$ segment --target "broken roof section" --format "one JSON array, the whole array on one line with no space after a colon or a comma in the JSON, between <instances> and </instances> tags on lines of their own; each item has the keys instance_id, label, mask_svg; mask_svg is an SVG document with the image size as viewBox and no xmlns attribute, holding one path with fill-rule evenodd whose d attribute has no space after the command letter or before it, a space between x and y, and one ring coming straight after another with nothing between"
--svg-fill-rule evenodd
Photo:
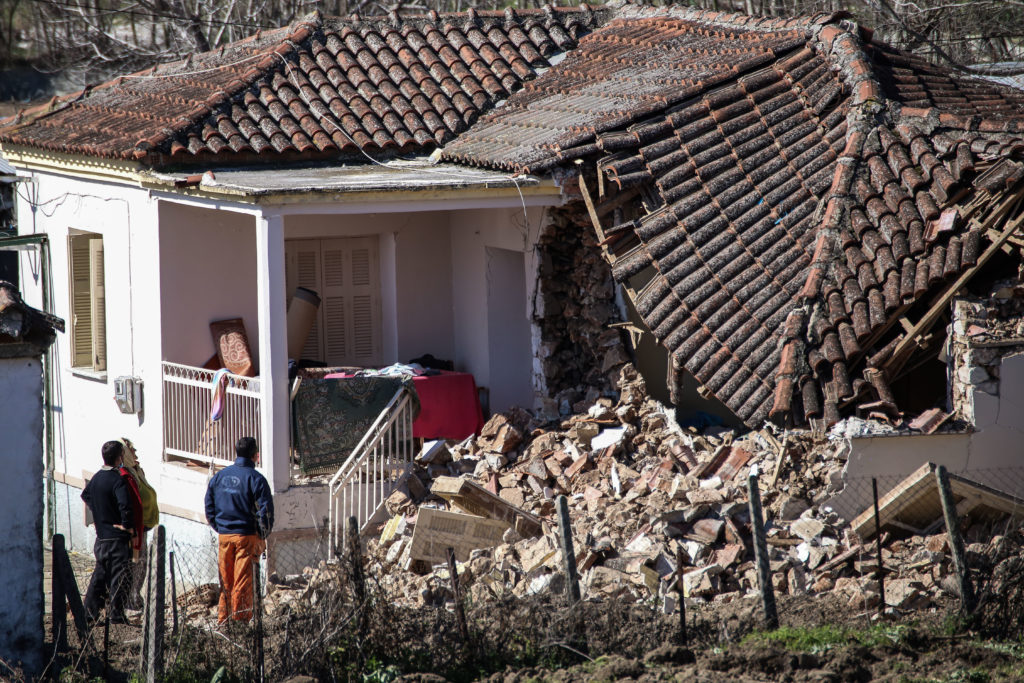
<instances>
[{"instance_id":1,"label":"broken roof section","mask_svg":"<svg viewBox=\"0 0 1024 683\"><path fill-rule=\"evenodd\" d=\"M629 288L639 314L674 359L751 427L770 417L802 424L837 421L841 413L873 400L892 410L897 406L889 388L936 317L931 312L902 340L892 327L915 306L979 263L984 242L1018 212L1024 153L1024 93L979 80L965 79L871 40L870 33L836 15L790 20L767 19L693 10L626 8L605 27L581 39L579 48L442 151L446 159L536 173L578 159L593 161L599 187L589 210L617 280Z\"/></svg>"},{"instance_id":2,"label":"broken roof section","mask_svg":"<svg viewBox=\"0 0 1024 683\"><path fill-rule=\"evenodd\" d=\"M603 14L586 8L443 14L432 12L424 17L324 18L318 12L292 26L265 32L218 49L89 88L20 114L0 128L0 142L68 153L138 161L154 166L170 164L279 162L296 159L307 161L349 154L390 152L421 153L449 141L550 64L549 59L575 46L578 38L600 24Z\"/></svg>"},{"instance_id":3,"label":"broken roof section","mask_svg":"<svg viewBox=\"0 0 1024 683\"><path fill-rule=\"evenodd\" d=\"M46 352L55 339L55 331L64 331L64 320L33 308L25 303L14 284L0 279L0 358L5 358L40 355Z\"/></svg>"}]
</instances>

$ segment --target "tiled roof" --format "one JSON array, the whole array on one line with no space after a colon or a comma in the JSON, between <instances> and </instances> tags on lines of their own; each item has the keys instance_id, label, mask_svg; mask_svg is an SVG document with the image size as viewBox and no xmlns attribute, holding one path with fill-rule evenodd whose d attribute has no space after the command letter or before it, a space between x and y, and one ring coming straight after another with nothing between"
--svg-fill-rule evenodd
<instances>
[{"instance_id":1,"label":"tiled roof","mask_svg":"<svg viewBox=\"0 0 1024 683\"><path fill-rule=\"evenodd\" d=\"M613 10L567 9L362 20L310 19L191 59L98 86L0 125L0 143L139 161L150 165L305 160L369 153L428 151L439 144L447 161L531 173L578 167L598 178L598 216L615 277L625 285L648 279L635 298L637 311L674 360L751 426L767 418L830 422L874 393L888 403L892 397L883 363L893 351L899 318L977 261L987 233L951 209L962 208L983 192L992 197L1024 183L1024 165L995 163L1024 157L1024 92L960 76L878 43L841 14L781 20L675 8L626 7Z\"/></svg>"},{"instance_id":2,"label":"tiled roof","mask_svg":"<svg viewBox=\"0 0 1024 683\"><path fill-rule=\"evenodd\" d=\"M995 159L1024 157L1024 94L978 80L964 79L871 40L869 34L835 16L784 21L689 10L634 9L584 38L569 56L443 150L444 159L534 173L579 159L596 161L600 183L619 190L639 190L646 210L602 223L615 278L624 284L653 273L634 300L639 314L673 359L750 426L772 417L803 423L819 418L832 423L855 399L867 403L869 390L891 399L885 374L868 367L885 359L885 333L905 310L976 262L984 235L941 212L963 198L975 175Z\"/></svg>"},{"instance_id":3,"label":"tiled roof","mask_svg":"<svg viewBox=\"0 0 1024 683\"><path fill-rule=\"evenodd\" d=\"M397 15L366 20L311 17L292 26L263 33L221 49L95 86L0 124L0 142L108 158L133 159L152 165L191 163L307 160L359 153L427 152L463 132L483 113L505 99L550 64L549 59L575 46L578 38L600 24L605 12L581 8L451 14L401 18Z\"/></svg>"}]
</instances>

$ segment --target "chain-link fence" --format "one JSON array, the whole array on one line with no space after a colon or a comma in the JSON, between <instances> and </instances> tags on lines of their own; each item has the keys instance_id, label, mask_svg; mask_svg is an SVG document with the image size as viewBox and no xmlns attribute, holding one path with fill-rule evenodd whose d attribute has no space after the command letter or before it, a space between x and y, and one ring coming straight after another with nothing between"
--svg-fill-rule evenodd
<instances>
[{"instance_id":1,"label":"chain-link fence","mask_svg":"<svg viewBox=\"0 0 1024 683\"><path fill-rule=\"evenodd\" d=\"M162 668L166 680L210 680L222 666L235 680L280 680L302 674L340 681L373 673L385 681L402 672L432 672L456 677L483 676L511 667L562 666L613 653L636 658L667 644L697 648L721 647L765 627L765 614L755 597L763 587L752 571L757 535L740 510L730 509L741 535L741 550L730 560L714 549L715 572L705 560L666 568L625 555L601 560L650 588L649 598L628 603L599 584L585 548L575 548L583 599L570 605L566 565L549 563L542 573L517 566L514 555L481 550L456 568L457 585L447 564L430 567L418 577L382 560L389 549L372 540L359 549L345 548L336 562L327 562L326 540L321 533L283 533L273 539L254 579L257 597L251 621L218 624L219 581L216 543L196 545L168 536L166 542ZM798 519L801 538L780 536L780 520L765 519L767 583L778 600L778 620L782 626L825 626L842 613L842 627L936 611L969 618L965 623L979 633L1012 640L1024 633L1024 502L1005 491L1022 490L1024 469L950 472L945 505L935 467L912 473L850 480L831 504ZM130 613L129 625L95 624L83 638L72 632L66 649L51 665L87 677L127 674L149 666L144 612ZM690 578L697 573L712 574L714 592L704 592ZM464 629L457 616L455 595L465 610ZM955 534L948 533L947 520L953 520ZM555 520L547 533L558 534Z\"/></svg>"}]
</instances>

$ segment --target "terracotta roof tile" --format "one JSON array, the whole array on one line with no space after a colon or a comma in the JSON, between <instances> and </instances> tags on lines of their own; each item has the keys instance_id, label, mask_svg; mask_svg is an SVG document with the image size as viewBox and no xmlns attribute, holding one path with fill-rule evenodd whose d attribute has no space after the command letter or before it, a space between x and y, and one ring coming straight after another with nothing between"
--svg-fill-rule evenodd
<instances>
[{"instance_id":1,"label":"terracotta roof tile","mask_svg":"<svg viewBox=\"0 0 1024 683\"><path fill-rule=\"evenodd\" d=\"M358 151L402 150L427 152L465 130L482 114L549 65L548 58L575 46L577 39L601 24L608 14L584 8L495 13L485 12L417 17L344 20L314 15L290 27L271 31L192 58L108 82L59 100L56 107L30 112L0 128L0 143L107 157L138 160L151 165L217 160L221 163L325 158ZM227 135L221 133L226 115L231 125Z\"/></svg>"},{"instance_id":2,"label":"terracotta roof tile","mask_svg":"<svg viewBox=\"0 0 1024 683\"><path fill-rule=\"evenodd\" d=\"M1024 93L958 76L862 36L838 15L776 20L686 9L627 6L614 10L545 10L345 21L313 19L147 74L102 85L0 127L0 142L155 162L196 160L310 158L368 150L425 151L440 143L447 160L515 171L541 172L583 159L594 163L607 187L641 187L647 213L604 228L636 249L611 256L613 276L623 282L651 267L655 276L636 297L636 310L672 357L752 427L771 416L803 423L812 418L837 419L863 391L889 392L886 380L867 366L891 353L894 315L977 261L983 235L965 225L935 224L952 199L974 192L976 175L1001 157L1024 158ZM1021 181L1023 172L993 181L992 192ZM187 71L208 68L214 71L194 79ZM881 106L889 113L883 122L874 114Z\"/></svg>"}]
</instances>

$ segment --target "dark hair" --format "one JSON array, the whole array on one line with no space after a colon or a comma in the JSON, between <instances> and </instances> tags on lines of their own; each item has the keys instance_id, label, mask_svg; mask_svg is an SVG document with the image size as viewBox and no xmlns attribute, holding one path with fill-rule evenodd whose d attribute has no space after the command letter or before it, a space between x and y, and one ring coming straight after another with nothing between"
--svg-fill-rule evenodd
<instances>
[{"instance_id":1,"label":"dark hair","mask_svg":"<svg viewBox=\"0 0 1024 683\"><path fill-rule=\"evenodd\" d=\"M258 452L256 440L252 437L245 436L239 439L236 444L235 448L237 457L244 457L253 460Z\"/></svg>"},{"instance_id":2,"label":"dark hair","mask_svg":"<svg viewBox=\"0 0 1024 683\"><path fill-rule=\"evenodd\" d=\"M121 442L114 440L103 444L101 451L104 463L108 466L114 466L119 458L123 455L124 447Z\"/></svg>"}]
</instances>

